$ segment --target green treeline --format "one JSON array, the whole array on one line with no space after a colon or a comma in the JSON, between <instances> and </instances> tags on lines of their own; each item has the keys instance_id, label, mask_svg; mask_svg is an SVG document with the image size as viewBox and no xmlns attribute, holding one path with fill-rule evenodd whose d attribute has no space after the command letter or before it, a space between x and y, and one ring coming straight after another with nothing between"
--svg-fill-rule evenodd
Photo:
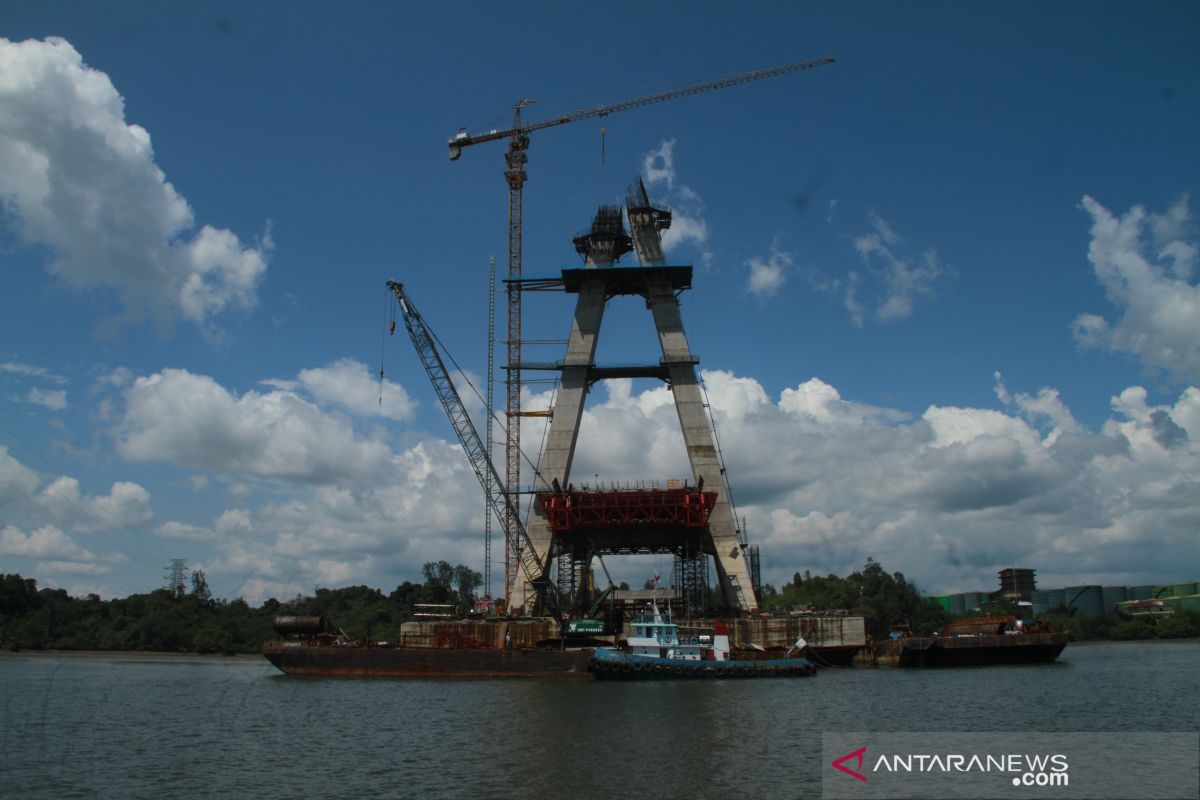
<instances>
[{"instance_id":1,"label":"green treeline","mask_svg":"<svg viewBox=\"0 0 1200 800\"><path fill-rule=\"evenodd\" d=\"M806 606L816 611L845 610L866 619L869 632L877 638L885 638L891 628L906 628L919 635L929 635L953 619L940 606L922 600L920 589L900 572L888 574L878 562L869 557L863 569L845 577L830 575L824 577L795 573L792 583L784 584L779 591L768 584L763 589L763 605L768 610L787 610Z\"/></svg>"},{"instance_id":2,"label":"green treeline","mask_svg":"<svg viewBox=\"0 0 1200 800\"><path fill-rule=\"evenodd\" d=\"M14 574L0 576L0 648L11 650L33 649L188 652L233 654L258 652L264 642L274 639L273 620L276 615L325 616L354 639L388 640L398 637L402 623L413 618L413 606L424 603L448 604L467 611L483 578L476 571L442 561L424 565L424 583L403 582L389 595L365 586L316 590L314 596L300 596L284 602L271 598L255 609L241 599L229 601L212 598L203 571L192 572L191 591L159 590L106 601L94 595L76 599L60 589L38 589L36 581Z\"/></svg>"},{"instance_id":3,"label":"green treeline","mask_svg":"<svg viewBox=\"0 0 1200 800\"><path fill-rule=\"evenodd\" d=\"M1071 632L1077 641L1096 640L1130 641L1135 640L1192 638L1200 637L1200 614L1187 610L1177 610L1171 615L1158 619L1129 619L1116 614L1110 614L1097 618L1086 617L1078 613L1076 609L1069 609L1061 606L1039 615L1038 619L1059 629Z\"/></svg>"},{"instance_id":4,"label":"green treeline","mask_svg":"<svg viewBox=\"0 0 1200 800\"><path fill-rule=\"evenodd\" d=\"M448 604L463 612L471 609L483 577L470 568L441 561L424 564L422 583L404 582L388 594L367 586L315 590L312 596L298 596L284 602L271 598L255 609L242 600L213 599L203 571L192 572L190 589L154 591L106 601L94 595L76 599L60 589L38 589L36 581L17 575L0 575L0 649L32 649L245 653L257 653L264 642L274 639L273 618L280 615L323 616L354 640L387 641L399 638L401 624L412 619L417 604ZM778 590L768 584L763 589L763 607L769 611L786 611L805 606L815 611L845 610L866 618L869 632L876 638L886 637L891 630L906 629L917 635L929 635L953 619L939 604L923 600L916 584L869 559L863 569L844 577L797 574ZM1041 621L1071 632L1077 640L1102 639L1124 640L1200 637L1200 615L1183 610L1158 621L1129 620L1113 615L1093 620L1061 607L1039 616ZM982 614L1011 614L1018 609L1001 602L984 607Z\"/></svg>"}]
</instances>

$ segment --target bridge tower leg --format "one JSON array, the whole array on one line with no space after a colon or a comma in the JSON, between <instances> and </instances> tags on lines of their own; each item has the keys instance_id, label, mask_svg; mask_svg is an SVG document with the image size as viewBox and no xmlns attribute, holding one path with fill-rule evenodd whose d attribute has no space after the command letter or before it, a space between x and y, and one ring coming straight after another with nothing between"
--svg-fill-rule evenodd
<instances>
[{"instance_id":1,"label":"bridge tower leg","mask_svg":"<svg viewBox=\"0 0 1200 800\"><path fill-rule=\"evenodd\" d=\"M691 354L682 322L677 294L691 285L691 267L665 265L659 232L670 225L670 211L650 205L640 179L628 193L628 215L634 236L625 235L619 207L600 207L590 232L575 238L576 249L586 258L583 269L563 270L563 288L578 297L565 359L561 364L561 380L537 479L539 487L567 486L586 395L592 382L602 378L627 377L659 377L671 386L694 480L718 495L700 539L703 552L713 556L722 592L728 606L749 613L758 610L744 545L740 542L725 475L696 371L697 359ZM594 359L605 305L609 297L625 294L642 295L654 321L662 356L657 367L597 368ZM528 527L529 538L543 564L571 547L556 541L541 503L536 501ZM527 605L534 589L519 574L512 589L513 607ZM622 255L633 250L636 242L641 268L617 268L612 265ZM688 564L690 585L696 583L695 552L683 555Z\"/></svg>"}]
</instances>

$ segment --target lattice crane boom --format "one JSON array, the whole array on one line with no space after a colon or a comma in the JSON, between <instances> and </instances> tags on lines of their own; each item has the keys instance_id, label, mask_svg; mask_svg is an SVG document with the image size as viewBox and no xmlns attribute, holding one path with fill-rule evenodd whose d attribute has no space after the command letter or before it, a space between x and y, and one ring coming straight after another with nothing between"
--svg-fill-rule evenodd
<instances>
[{"instance_id":1,"label":"lattice crane boom","mask_svg":"<svg viewBox=\"0 0 1200 800\"><path fill-rule=\"evenodd\" d=\"M527 534L511 495L505 491L489 455L487 447L474 425L453 383L430 330L400 283L389 280L386 285L395 295L400 307L406 329L444 410L481 484L496 515L501 518L510 517L516 520L513 533L517 540L508 544L519 556L519 565L527 580L541 592L555 589L549 579L546 568L529 542ZM557 601L555 593L551 591L548 600ZM553 602L553 607L556 611L560 604Z\"/></svg>"}]
</instances>

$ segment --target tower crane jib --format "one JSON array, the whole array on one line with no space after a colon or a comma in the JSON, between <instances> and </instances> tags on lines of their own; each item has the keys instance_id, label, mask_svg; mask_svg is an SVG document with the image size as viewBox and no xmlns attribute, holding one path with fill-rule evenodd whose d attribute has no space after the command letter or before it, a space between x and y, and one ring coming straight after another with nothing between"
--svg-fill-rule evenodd
<instances>
[{"instance_id":1,"label":"tower crane jib","mask_svg":"<svg viewBox=\"0 0 1200 800\"><path fill-rule=\"evenodd\" d=\"M816 59L796 61L762 70L752 70L612 104L602 105L530 123L521 123L520 109L535 102L525 98L515 103L513 128L505 130L491 130L483 134L471 135L465 127L449 140L450 160L456 160L461 157L463 148L481 143L522 136L537 130L591 118L604 117L610 114L776 76L836 63L832 55Z\"/></svg>"}]
</instances>

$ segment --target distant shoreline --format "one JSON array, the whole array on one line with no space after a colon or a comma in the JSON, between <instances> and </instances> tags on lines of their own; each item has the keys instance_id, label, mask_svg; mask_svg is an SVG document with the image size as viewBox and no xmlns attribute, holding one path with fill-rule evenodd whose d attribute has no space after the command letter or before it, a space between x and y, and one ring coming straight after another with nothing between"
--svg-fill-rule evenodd
<instances>
[{"instance_id":1,"label":"distant shoreline","mask_svg":"<svg viewBox=\"0 0 1200 800\"><path fill-rule=\"evenodd\" d=\"M67 660L105 660L119 662L159 662L230 663L256 661L263 658L261 654L210 654L152 651L59 650L22 650L18 651L0 650L0 659L17 659L22 658L38 660L62 659ZM1114 646L1132 644L1143 644L1162 645L1176 643L1200 644L1200 638L1156 639L1138 640L1094 640L1072 641L1068 647L1073 648L1089 646Z\"/></svg>"},{"instance_id":2,"label":"distant shoreline","mask_svg":"<svg viewBox=\"0 0 1200 800\"><path fill-rule=\"evenodd\" d=\"M236 654L230 655L151 651L57 650L24 650L16 651L0 650L0 659L15 659L19 658L38 659L58 659L77 660L88 659L130 662L145 661L166 662L192 662L203 663L226 662L240 662L263 659L260 654Z\"/></svg>"}]
</instances>

